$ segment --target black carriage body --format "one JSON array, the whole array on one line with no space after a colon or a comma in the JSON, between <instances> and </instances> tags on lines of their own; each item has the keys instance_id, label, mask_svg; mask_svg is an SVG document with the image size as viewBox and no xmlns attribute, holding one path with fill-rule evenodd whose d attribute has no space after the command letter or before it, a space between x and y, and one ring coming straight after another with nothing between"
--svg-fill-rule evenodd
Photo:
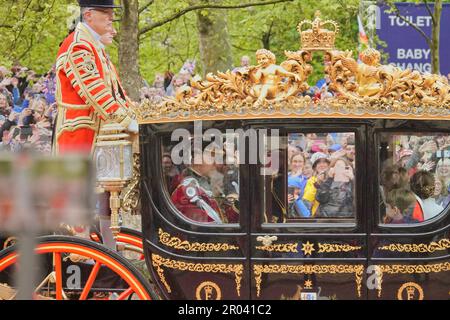
<instances>
[{"instance_id":1,"label":"black carriage body","mask_svg":"<svg viewBox=\"0 0 450 320\"><path fill-rule=\"evenodd\" d=\"M354 132L356 140L356 219L347 223L301 223L285 224L264 222L261 188L261 179L257 178L260 166L252 164L240 165L240 223L225 225L207 225L189 221L182 216L171 202L162 174L162 145L176 128L184 128L192 132L194 126L193 122L140 125L141 162L141 192L144 247L147 264L162 297L169 299L365 299L448 299L450 286L449 249L450 222L449 207L437 217L419 224L403 225L386 225L379 221L379 198L380 138L383 133L450 133L449 121L425 120L319 118L306 119L279 119L203 121L203 129L279 129L281 136L294 132ZM261 250L261 237L276 237L277 250Z\"/></svg>"}]
</instances>

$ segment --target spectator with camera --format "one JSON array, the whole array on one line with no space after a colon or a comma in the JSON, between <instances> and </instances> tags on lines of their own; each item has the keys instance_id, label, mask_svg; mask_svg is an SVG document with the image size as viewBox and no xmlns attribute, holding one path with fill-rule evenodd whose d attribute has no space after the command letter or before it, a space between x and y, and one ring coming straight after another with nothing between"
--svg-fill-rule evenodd
<instances>
[{"instance_id":1,"label":"spectator with camera","mask_svg":"<svg viewBox=\"0 0 450 320\"><path fill-rule=\"evenodd\" d=\"M338 217L354 217L354 208L353 201L354 183L353 185L354 177L353 168L350 162L345 157L331 160L330 169L328 172L328 177L318 185L317 190L316 199L320 204L319 209L317 213L317 217L329 217L333 218Z\"/></svg>"}]
</instances>

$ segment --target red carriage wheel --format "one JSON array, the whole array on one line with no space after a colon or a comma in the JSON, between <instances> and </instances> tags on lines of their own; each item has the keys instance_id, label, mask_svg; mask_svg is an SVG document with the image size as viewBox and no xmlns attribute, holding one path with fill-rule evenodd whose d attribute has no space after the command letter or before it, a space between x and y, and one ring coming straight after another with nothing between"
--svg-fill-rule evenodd
<instances>
[{"instance_id":1,"label":"red carriage wheel","mask_svg":"<svg viewBox=\"0 0 450 320\"><path fill-rule=\"evenodd\" d=\"M124 227L120 227L120 229L116 239L119 251L130 251L134 252L139 253L139 260L144 260L143 247L143 236L141 232L133 229ZM94 242L102 243L101 235L96 232L91 232L90 237Z\"/></svg>"},{"instance_id":2,"label":"red carriage wheel","mask_svg":"<svg viewBox=\"0 0 450 320\"><path fill-rule=\"evenodd\" d=\"M142 300L146 300L157 299L157 295L153 292L151 287L145 278L131 263L116 252L109 249L101 245L78 237L62 236L47 236L37 239L37 245L35 251L38 256L43 256L45 261L51 261L50 268L46 266L52 277L52 287L55 299L60 300L67 297L66 292L77 292L76 297L82 300L88 298L89 294L93 292L116 292L118 295L118 300L126 299L133 295ZM0 278L2 282L13 283L11 277L13 268L18 261L18 255L16 246L12 246L0 252ZM83 268L85 276L83 280L84 285L77 289L64 287L63 275L63 265L68 262L74 263ZM118 288L114 286L110 287L104 285L105 281L110 281L121 288ZM101 287L93 287L97 283L103 283ZM41 290L42 285L37 288Z\"/></svg>"}]
</instances>

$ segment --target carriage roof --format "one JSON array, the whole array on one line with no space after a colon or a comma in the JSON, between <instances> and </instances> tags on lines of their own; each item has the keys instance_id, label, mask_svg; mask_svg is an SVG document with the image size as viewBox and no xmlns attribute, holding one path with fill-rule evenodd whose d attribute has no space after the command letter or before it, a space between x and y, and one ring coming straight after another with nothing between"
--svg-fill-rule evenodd
<instances>
[{"instance_id":1,"label":"carriage roof","mask_svg":"<svg viewBox=\"0 0 450 320\"><path fill-rule=\"evenodd\" d=\"M215 74L208 74L205 79L194 77L191 81L191 86L180 87L175 97L165 98L160 104L147 100L135 108L139 123L144 124L191 121L200 120L229 120L282 118L366 118L436 120L450 120L450 86L446 77L434 74L423 74L416 71L400 69L391 65L380 65L380 52L369 47L360 54L360 62L353 59L351 51L340 51L335 49L334 44L339 28L338 24L331 20L322 21L319 12L314 19L301 21L297 28L300 34L302 47L297 51L285 51L286 59L279 65L275 65L275 55L268 50L262 49L256 52L257 60L263 62L258 65ZM336 94L332 97L315 101L309 96L304 94L309 88L307 81L312 72L312 67L309 63L315 50L324 52L325 73L330 79L329 88Z\"/></svg>"}]
</instances>

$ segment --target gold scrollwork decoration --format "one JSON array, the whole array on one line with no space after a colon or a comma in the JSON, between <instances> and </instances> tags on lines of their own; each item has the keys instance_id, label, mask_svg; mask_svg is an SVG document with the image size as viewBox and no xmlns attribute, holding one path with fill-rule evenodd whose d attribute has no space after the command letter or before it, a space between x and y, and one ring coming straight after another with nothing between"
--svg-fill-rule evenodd
<instances>
[{"instance_id":1,"label":"gold scrollwork decoration","mask_svg":"<svg viewBox=\"0 0 450 320\"><path fill-rule=\"evenodd\" d=\"M253 269L255 278L257 298L261 295L262 274L268 274L272 273L283 274L351 274L355 274L356 288L358 297L361 297L362 279L364 269L364 265L264 265L254 264Z\"/></svg>"},{"instance_id":2,"label":"gold scrollwork decoration","mask_svg":"<svg viewBox=\"0 0 450 320\"><path fill-rule=\"evenodd\" d=\"M359 246L354 246L347 244L328 244L318 243L319 249L318 253L326 253L345 252L356 251L361 249L363 247Z\"/></svg>"},{"instance_id":3,"label":"gold scrollwork decoration","mask_svg":"<svg viewBox=\"0 0 450 320\"><path fill-rule=\"evenodd\" d=\"M437 242L432 242L428 244L401 244L399 243L386 245L379 248L379 250L383 250L390 251L411 253L409 252L418 253L432 253L436 251L441 251L446 250L450 248L450 239L442 239Z\"/></svg>"},{"instance_id":4,"label":"gold scrollwork decoration","mask_svg":"<svg viewBox=\"0 0 450 320\"><path fill-rule=\"evenodd\" d=\"M326 253L347 252L360 250L363 247L359 246L354 246L347 244L338 244L318 243L319 250L316 252L321 253ZM298 243L285 243L283 244L275 244L259 246L256 246L257 251L258 250L270 252L295 253L299 252L298 251ZM308 241L302 245L302 250L305 255L310 255L315 251L314 244Z\"/></svg>"},{"instance_id":5,"label":"gold scrollwork decoration","mask_svg":"<svg viewBox=\"0 0 450 320\"><path fill-rule=\"evenodd\" d=\"M173 237L168 233L159 228L158 235L159 233L159 242L167 246L175 249L182 250L190 252L214 252L235 250L239 250L239 247L226 243L202 243L196 242L192 243L188 241L184 240L184 241L177 237Z\"/></svg>"},{"instance_id":6,"label":"gold scrollwork decoration","mask_svg":"<svg viewBox=\"0 0 450 320\"><path fill-rule=\"evenodd\" d=\"M289 253L289 252L293 253L297 253L298 251L297 246L298 248L298 243L288 243L284 244L274 244L262 246L256 246L257 251L258 250L270 252L282 252Z\"/></svg>"},{"instance_id":7,"label":"gold scrollwork decoration","mask_svg":"<svg viewBox=\"0 0 450 320\"><path fill-rule=\"evenodd\" d=\"M378 290L378 297L381 298L382 292L382 287L381 285L383 281L383 274L413 274L434 273L445 272L450 271L450 262L446 262L442 263L423 265L377 265L376 268L380 272L377 272Z\"/></svg>"},{"instance_id":8,"label":"gold scrollwork decoration","mask_svg":"<svg viewBox=\"0 0 450 320\"><path fill-rule=\"evenodd\" d=\"M140 155L136 152L133 156L133 173L131 181L128 184L122 191L120 196L121 200L121 207L120 209L122 213L127 213L133 215L138 215L139 213L140 183L139 185L140 177Z\"/></svg>"},{"instance_id":9,"label":"gold scrollwork decoration","mask_svg":"<svg viewBox=\"0 0 450 320\"><path fill-rule=\"evenodd\" d=\"M227 274L230 273L235 275L236 289L237 295L240 296L240 290L244 267L242 264L217 264L195 263L191 263L174 260L162 257L156 254L152 254L152 264L155 268L161 281L164 285L168 293L173 292L165 277L163 267L183 271L197 272L214 273L223 273Z\"/></svg>"}]
</instances>

